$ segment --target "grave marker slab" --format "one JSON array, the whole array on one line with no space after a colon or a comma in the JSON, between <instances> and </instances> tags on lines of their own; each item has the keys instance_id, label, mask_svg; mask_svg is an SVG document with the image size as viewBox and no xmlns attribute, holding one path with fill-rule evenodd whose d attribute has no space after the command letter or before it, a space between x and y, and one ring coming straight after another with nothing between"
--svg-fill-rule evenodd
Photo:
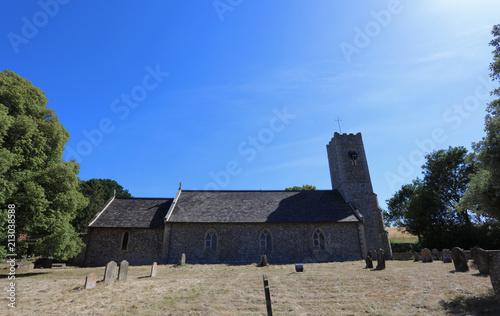
<instances>
[{"instance_id":1,"label":"grave marker slab","mask_svg":"<svg viewBox=\"0 0 500 316\"><path fill-rule=\"evenodd\" d=\"M422 262L424 263L429 262L433 262L432 255L431 251L427 248L422 248L424 249L421 249Z\"/></svg>"},{"instance_id":2,"label":"grave marker slab","mask_svg":"<svg viewBox=\"0 0 500 316\"><path fill-rule=\"evenodd\" d=\"M365 259L366 264L365 269L372 269L373 267L372 255L370 251L369 252L368 250L367 255Z\"/></svg>"},{"instance_id":3,"label":"grave marker slab","mask_svg":"<svg viewBox=\"0 0 500 316\"><path fill-rule=\"evenodd\" d=\"M433 248L431 252L432 254L432 259L434 260L438 260L439 262L440 258L439 252L435 247L434 250Z\"/></svg>"},{"instance_id":4,"label":"grave marker slab","mask_svg":"<svg viewBox=\"0 0 500 316\"><path fill-rule=\"evenodd\" d=\"M182 266L186 264L186 257L185 253L182 253L181 258L180 265L182 265Z\"/></svg>"},{"instance_id":5,"label":"grave marker slab","mask_svg":"<svg viewBox=\"0 0 500 316\"><path fill-rule=\"evenodd\" d=\"M500 253L491 253L493 254L488 254L490 258L489 262L490 278L497 299L500 304Z\"/></svg>"},{"instance_id":6,"label":"grave marker slab","mask_svg":"<svg viewBox=\"0 0 500 316\"><path fill-rule=\"evenodd\" d=\"M84 289L88 289L92 288L96 286L96 279L97 277L95 273L91 273L86 276L86 278L84 288Z\"/></svg>"},{"instance_id":7,"label":"grave marker slab","mask_svg":"<svg viewBox=\"0 0 500 316\"><path fill-rule=\"evenodd\" d=\"M155 277L157 273L157 263L155 262L153 262L153 264L151 268L151 272L150 277Z\"/></svg>"},{"instance_id":8,"label":"grave marker slab","mask_svg":"<svg viewBox=\"0 0 500 316\"><path fill-rule=\"evenodd\" d=\"M119 281L123 281L127 280L128 268L129 264L127 260L124 260L120 262L119 270L118 275L118 279Z\"/></svg>"},{"instance_id":9,"label":"grave marker slab","mask_svg":"<svg viewBox=\"0 0 500 316\"><path fill-rule=\"evenodd\" d=\"M451 249L453 264L454 262L456 272L465 272L469 271L469 270L468 263L467 265L468 260L463 250L464 249L462 249L458 247L455 247Z\"/></svg>"},{"instance_id":10,"label":"grave marker slab","mask_svg":"<svg viewBox=\"0 0 500 316\"><path fill-rule=\"evenodd\" d=\"M112 284L116 279L116 273L117 265L115 261L110 261L106 266L104 277L104 283L107 284Z\"/></svg>"},{"instance_id":11,"label":"grave marker slab","mask_svg":"<svg viewBox=\"0 0 500 316\"><path fill-rule=\"evenodd\" d=\"M381 249L380 248L377 252L377 268L376 266L375 270L381 270L385 269L385 260L384 251Z\"/></svg>"},{"instance_id":12,"label":"grave marker slab","mask_svg":"<svg viewBox=\"0 0 500 316\"><path fill-rule=\"evenodd\" d=\"M443 259L443 263L451 263L452 261L452 254L450 250L448 249L443 249L442 253Z\"/></svg>"},{"instance_id":13,"label":"grave marker slab","mask_svg":"<svg viewBox=\"0 0 500 316\"><path fill-rule=\"evenodd\" d=\"M481 275L489 275L490 271L489 270L489 265L490 257L488 253L483 249L479 247L475 247L471 249L471 252L474 262L477 266Z\"/></svg>"}]
</instances>

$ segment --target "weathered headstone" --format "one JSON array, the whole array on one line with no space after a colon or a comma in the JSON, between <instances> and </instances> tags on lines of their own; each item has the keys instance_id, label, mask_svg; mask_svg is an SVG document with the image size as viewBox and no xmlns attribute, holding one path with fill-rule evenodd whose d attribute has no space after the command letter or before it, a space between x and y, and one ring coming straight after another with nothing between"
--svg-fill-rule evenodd
<instances>
[{"instance_id":1,"label":"weathered headstone","mask_svg":"<svg viewBox=\"0 0 500 316\"><path fill-rule=\"evenodd\" d=\"M452 263L452 254L450 250L448 249L443 249L442 254L443 259L443 263Z\"/></svg>"},{"instance_id":2,"label":"weathered headstone","mask_svg":"<svg viewBox=\"0 0 500 316\"><path fill-rule=\"evenodd\" d=\"M157 263L155 262L153 262L153 264L151 268L150 278L151 277L155 277L157 273Z\"/></svg>"},{"instance_id":3,"label":"weathered headstone","mask_svg":"<svg viewBox=\"0 0 500 316\"><path fill-rule=\"evenodd\" d=\"M105 270L104 279L104 283L107 284L112 284L116 279L116 271L117 265L115 261L110 261L106 266Z\"/></svg>"},{"instance_id":4,"label":"weathered headstone","mask_svg":"<svg viewBox=\"0 0 500 316\"><path fill-rule=\"evenodd\" d=\"M489 262L490 278L496 297L499 303L500 303L500 252L496 252L498 253L492 253L488 254L489 258L490 258Z\"/></svg>"},{"instance_id":5,"label":"weathered headstone","mask_svg":"<svg viewBox=\"0 0 500 316\"><path fill-rule=\"evenodd\" d=\"M424 263L429 262L433 262L431 251L427 248L423 248L420 253L422 258L422 262Z\"/></svg>"},{"instance_id":6,"label":"weathered headstone","mask_svg":"<svg viewBox=\"0 0 500 316\"><path fill-rule=\"evenodd\" d=\"M433 248L431 252L432 254L432 259L435 260L439 261L440 259L439 251L435 248L434 249Z\"/></svg>"},{"instance_id":7,"label":"weathered headstone","mask_svg":"<svg viewBox=\"0 0 500 316\"><path fill-rule=\"evenodd\" d=\"M377 268L376 266L375 270L381 270L385 269L385 262L384 251L381 249L380 248L377 252Z\"/></svg>"},{"instance_id":8,"label":"weathered headstone","mask_svg":"<svg viewBox=\"0 0 500 316\"><path fill-rule=\"evenodd\" d=\"M481 275L489 275L490 271L489 270L489 265L490 257L488 253L483 249L479 247L473 247L475 248L471 248L471 252L474 262L477 266Z\"/></svg>"},{"instance_id":9,"label":"weathered headstone","mask_svg":"<svg viewBox=\"0 0 500 316\"><path fill-rule=\"evenodd\" d=\"M96 279L97 277L95 273L91 273L86 276L86 278L84 288L84 289L88 289L92 288L96 286Z\"/></svg>"},{"instance_id":10,"label":"weathered headstone","mask_svg":"<svg viewBox=\"0 0 500 316\"><path fill-rule=\"evenodd\" d=\"M367 255L365 259L366 263L365 269L369 269L368 268L372 269L373 267L372 255L370 251L369 252L368 250Z\"/></svg>"},{"instance_id":11,"label":"weathered headstone","mask_svg":"<svg viewBox=\"0 0 500 316\"><path fill-rule=\"evenodd\" d=\"M186 264L186 257L185 253L182 253L181 258L180 265L182 266Z\"/></svg>"},{"instance_id":12,"label":"weathered headstone","mask_svg":"<svg viewBox=\"0 0 500 316\"><path fill-rule=\"evenodd\" d=\"M451 251L452 255L452 259L455 267L456 272L465 272L469 271L469 270L468 263L467 265L468 260L463 250L464 249L462 249L458 247L454 247Z\"/></svg>"},{"instance_id":13,"label":"weathered headstone","mask_svg":"<svg viewBox=\"0 0 500 316\"><path fill-rule=\"evenodd\" d=\"M266 255L262 255L261 258L260 262L256 265L259 267L262 267L267 266L268 262L267 264L267 257Z\"/></svg>"},{"instance_id":14,"label":"weathered headstone","mask_svg":"<svg viewBox=\"0 0 500 316\"><path fill-rule=\"evenodd\" d=\"M120 262L118 276L118 281L123 281L127 280L128 268L129 264L127 260L124 260Z\"/></svg>"}]
</instances>

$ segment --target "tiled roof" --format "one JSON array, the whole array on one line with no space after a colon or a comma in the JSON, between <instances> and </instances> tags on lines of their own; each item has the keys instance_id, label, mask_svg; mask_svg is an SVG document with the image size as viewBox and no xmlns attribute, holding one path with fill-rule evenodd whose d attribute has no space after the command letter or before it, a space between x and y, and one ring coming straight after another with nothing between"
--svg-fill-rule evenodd
<instances>
[{"instance_id":1,"label":"tiled roof","mask_svg":"<svg viewBox=\"0 0 500 316\"><path fill-rule=\"evenodd\" d=\"M182 190L179 198L168 221L171 222L240 223L260 223L264 222L281 223L333 222L359 222L351 208L344 200L338 191L334 190L296 191L198 191Z\"/></svg>"},{"instance_id":2,"label":"tiled roof","mask_svg":"<svg viewBox=\"0 0 500 316\"><path fill-rule=\"evenodd\" d=\"M97 218L90 222L90 227L112 227L135 228L164 228L164 219L172 203L173 199L171 198L115 198L101 213L97 214Z\"/></svg>"}]
</instances>

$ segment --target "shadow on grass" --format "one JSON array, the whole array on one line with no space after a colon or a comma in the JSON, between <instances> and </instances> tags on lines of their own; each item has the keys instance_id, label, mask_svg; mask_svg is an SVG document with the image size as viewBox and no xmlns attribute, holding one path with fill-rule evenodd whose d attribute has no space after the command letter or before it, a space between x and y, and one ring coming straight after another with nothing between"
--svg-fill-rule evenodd
<instances>
[{"instance_id":1,"label":"shadow on grass","mask_svg":"<svg viewBox=\"0 0 500 316\"><path fill-rule=\"evenodd\" d=\"M500 315L500 305L496 299L492 288L486 295L477 297L471 297L459 296L449 301L441 301L440 303L443 308L448 314L459 315Z\"/></svg>"},{"instance_id":2,"label":"shadow on grass","mask_svg":"<svg viewBox=\"0 0 500 316\"><path fill-rule=\"evenodd\" d=\"M20 273L16 272L15 277L16 278L28 277L32 276L46 274L50 274L47 272L40 272L36 273L32 272L28 273ZM7 279L9 275L7 274L2 274L1 276L0 274L0 279Z\"/></svg>"}]
</instances>

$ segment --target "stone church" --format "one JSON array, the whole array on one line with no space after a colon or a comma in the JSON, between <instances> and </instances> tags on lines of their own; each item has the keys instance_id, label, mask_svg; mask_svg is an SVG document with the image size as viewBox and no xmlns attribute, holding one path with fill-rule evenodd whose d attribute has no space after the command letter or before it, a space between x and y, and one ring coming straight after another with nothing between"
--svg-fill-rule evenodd
<instances>
[{"instance_id":1,"label":"stone church","mask_svg":"<svg viewBox=\"0 0 500 316\"><path fill-rule=\"evenodd\" d=\"M185 252L187 263L250 263L260 261L260 256L266 254L270 263L319 262L358 260L366 256L367 251L382 248L389 259L392 255L389 241L376 195L373 191L361 134L335 134L327 146L327 152L333 190L299 191L203 191L179 189L174 198L111 198L88 225L87 244L83 260L83 266L101 266L112 260L117 261L126 260L132 265L177 263Z\"/></svg>"}]
</instances>

